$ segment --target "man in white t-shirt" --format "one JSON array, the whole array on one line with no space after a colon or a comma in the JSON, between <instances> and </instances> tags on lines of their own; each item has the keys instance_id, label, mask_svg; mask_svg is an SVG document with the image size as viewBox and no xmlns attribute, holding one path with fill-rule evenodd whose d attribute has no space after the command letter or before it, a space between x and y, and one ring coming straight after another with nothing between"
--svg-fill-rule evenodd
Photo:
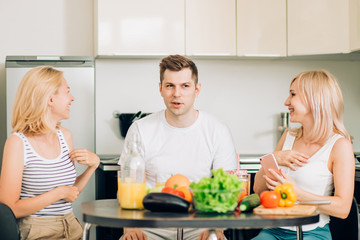
<instances>
[{"instance_id":1,"label":"man in white t-shirt","mask_svg":"<svg viewBox=\"0 0 360 240\"><path fill-rule=\"evenodd\" d=\"M126 136L124 147L119 161L120 165L127 154L129 143L135 139L139 142L141 152L144 157L146 170L146 182L149 187L155 187L155 174L162 174L167 175L180 173L186 176L192 181L198 181L205 176L211 176L211 169L222 168L227 171L236 169L236 152L231 134L227 126L205 112L194 109L194 102L200 91L201 85L198 81L198 70L193 61L188 58L178 55L171 55L162 59L160 63L160 81L159 85L161 96L163 97L166 109L136 121L132 124ZM146 239L176 239L176 229L148 229L124 228L123 240ZM208 239L209 233L207 229L184 229L184 239ZM224 239L223 230L218 228L215 232L219 239Z\"/></svg>"}]
</instances>

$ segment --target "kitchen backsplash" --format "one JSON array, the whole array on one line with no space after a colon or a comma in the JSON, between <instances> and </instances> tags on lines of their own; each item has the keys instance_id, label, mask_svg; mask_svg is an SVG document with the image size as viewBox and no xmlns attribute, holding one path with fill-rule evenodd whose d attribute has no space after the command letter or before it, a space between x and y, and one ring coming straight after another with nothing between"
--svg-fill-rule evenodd
<instances>
[{"instance_id":1,"label":"kitchen backsplash","mask_svg":"<svg viewBox=\"0 0 360 240\"><path fill-rule=\"evenodd\" d=\"M360 93L360 74L359 61L291 60L287 59L269 60L262 60L199 59L193 58L199 69L199 82L203 85L195 104L195 108L211 113L228 125L232 133L238 152L242 154L258 154L273 151L280 136L278 128L280 124L280 112L287 112L284 102L287 97L291 80L300 72L315 69L325 69L333 73L340 83L343 92L345 104L345 124L350 133L354 138L354 151L360 151ZM161 57L144 59L139 58L129 59L96 59L96 153L101 154L120 154L124 142L119 130L119 120L113 117L113 112L117 111L121 113L134 113L138 111L149 112L155 112L165 108L159 92L159 74L158 65Z\"/></svg>"}]
</instances>

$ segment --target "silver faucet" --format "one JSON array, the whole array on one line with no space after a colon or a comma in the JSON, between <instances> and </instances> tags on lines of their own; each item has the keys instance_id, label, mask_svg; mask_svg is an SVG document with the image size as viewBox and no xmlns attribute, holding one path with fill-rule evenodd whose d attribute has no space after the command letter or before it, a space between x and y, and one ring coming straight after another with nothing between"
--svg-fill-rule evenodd
<instances>
[{"instance_id":1,"label":"silver faucet","mask_svg":"<svg viewBox=\"0 0 360 240\"><path fill-rule=\"evenodd\" d=\"M284 131L288 128L289 122L289 112L281 112L280 114L281 120L280 127L279 125L278 129L281 133L282 135Z\"/></svg>"}]
</instances>

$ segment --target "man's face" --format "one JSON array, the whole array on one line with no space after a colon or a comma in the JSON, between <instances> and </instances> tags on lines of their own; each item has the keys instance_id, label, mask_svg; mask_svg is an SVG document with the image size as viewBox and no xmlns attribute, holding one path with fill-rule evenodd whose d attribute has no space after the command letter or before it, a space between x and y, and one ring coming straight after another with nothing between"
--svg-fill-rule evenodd
<instances>
[{"instance_id":1,"label":"man's face","mask_svg":"<svg viewBox=\"0 0 360 240\"><path fill-rule=\"evenodd\" d=\"M160 88L160 92L169 113L174 116L181 116L190 113L193 109L194 102L199 93L201 87L199 83L195 86L194 80L192 78L192 74L190 68L186 68L180 71L175 71L165 70L162 84L159 84Z\"/></svg>"}]
</instances>

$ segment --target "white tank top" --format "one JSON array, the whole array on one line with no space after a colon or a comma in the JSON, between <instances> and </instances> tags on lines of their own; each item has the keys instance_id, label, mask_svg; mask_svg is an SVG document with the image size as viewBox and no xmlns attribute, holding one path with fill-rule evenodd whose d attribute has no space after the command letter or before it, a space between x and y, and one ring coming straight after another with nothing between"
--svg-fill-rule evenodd
<instances>
[{"instance_id":1,"label":"white tank top","mask_svg":"<svg viewBox=\"0 0 360 240\"><path fill-rule=\"evenodd\" d=\"M309 158L308 163L301 167L296 166L297 170L295 172L289 168L284 166L280 166L285 172L288 175L296 182L298 186L307 191L318 195L329 196L333 195L333 190L334 186L333 181L333 175L328 169L328 162L331 151L335 142L339 139L344 137L338 134L335 134L327 141L325 145L320 148L316 153ZM329 215L320 214L320 218L318 223L307 225L302 226L303 231L307 231L315 229L317 227L322 227L329 222ZM295 139L288 131L282 150L292 150ZM296 231L296 227L284 227L284 228L292 230Z\"/></svg>"}]
</instances>

